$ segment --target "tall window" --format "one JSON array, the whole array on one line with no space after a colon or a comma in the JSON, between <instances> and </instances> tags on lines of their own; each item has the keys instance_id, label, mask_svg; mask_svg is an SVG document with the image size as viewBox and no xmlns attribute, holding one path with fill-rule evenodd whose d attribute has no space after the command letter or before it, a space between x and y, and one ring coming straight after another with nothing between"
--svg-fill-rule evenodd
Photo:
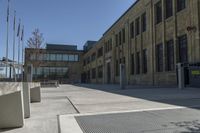
<instances>
[{"instance_id":1,"label":"tall window","mask_svg":"<svg viewBox=\"0 0 200 133\"><path fill-rule=\"evenodd\" d=\"M119 43L118 42L118 34L115 35L115 41L117 47Z\"/></svg>"},{"instance_id":2,"label":"tall window","mask_svg":"<svg viewBox=\"0 0 200 133\"><path fill-rule=\"evenodd\" d=\"M84 67L86 64L86 59L84 59L83 64Z\"/></svg>"},{"instance_id":3,"label":"tall window","mask_svg":"<svg viewBox=\"0 0 200 133\"><path fill-rule=\"evenodd\" d=\"M130 25L130 30L131 38L134 38L134 23L133 21Z\"/></svg>"},{"instance_id":4,"label":"tall window","mask_svg":"<svg viewBox=\"0 0 200 133\"><path fill-rule=\"evenodd\" d=\"M90 70L88 70L87 75L88 78L86 79L90 80Z\"/></svg>"},{"instance_id":5,"label":"tall window","mask_svg":"<svg viewBox=\"0 0 200 133\"><path fill-rule=\"evenodd\" d=\"M99 57L103 56L103 48L102 47L98 49L98 57Z\"/></svg>"},{"instance_id":6,"label":"tall window","mask_svg":"<svg viewBox=\"0 0 200 133\"><path fill-rule=\"evenodd\" d=\"M105 41L104 50L106 54L109 50L108 47L108 43L106 42Z\"/></svg>"},{"instance_id":7,"label":"tall window","mask_svg":"<svg viewBox=\"0 0 200 133\"><path fill-rule=\"evenodd\" d=\"M90 62L90 57L87 57L87 64L91 63Z\"/></svg>"},{"instance_id":8,"label":"tall window","mask_svg":"<svg viewBox=\"0 0 200 133\"><path fill-rule=\"evenodd\" d=\"M131 74L134 75L134 74L135 70L134 72L135 67L134 58L134 54L132 54L131 57Z\"/></svg>"},{"instance_id":9,"label":"tall window","mask_svg":"<svg viewBox=\"0 0 200 133\"><path fill-rule=\"evenodd\" d=\"M182 35L184 36L180 36L178 39L179 49L179 58L180 62L184 63L187 62L188 62L188 58L187 43L187 35Z\"/></svg>"},{"instance_id":10,"label":"tall window","mask_svg":"<svg viewBox=\"0 0 200 133\"><path fill-rule=\"evenodd\" d=\"M142 32L145 32L146 30L146 24L147 26L146 17L146 13L143 13L142 16Z\"/></svg>"},{"instance_id":11,"label":"tall window","mask_svg":"<svg viewBox=\"0 0 200 133\"><path fill-rule=\"evenodd\" d=\"M112 37L109 41L109 50L112 50Z\"/></svg>"},{"instance_id":12,"label":"tall window","mask_svg":"<svg viewBox=\"0 0 200 133\"><path fill-rule=\"evenodd\" d=\"M156 19L155 17L156 21L155 19L157 25L158 23L162 22L162 4L160 0L155 6L155 15Z\"/></svg>"},{"instance_id":13,"label":"tall window","mask_svg":"<svg viewBox=\"0 0 200 133\"><path fill-rule=\"evenodd\" d=\"M122 34L120 30L119 35L119 45L123 44L122 43Z\"/></svg>"},{"instance_id":14,"label":"tall window","mask_svg":"<svg viewBox=\"0 0 200 133\"><path fill-rule=\"evenodd\" d=\"M96 77L96 68L93 68L92 71L92 79L95 79Z\"/></svg>"},{"instance_id":15,"label":"tall window","mask_svg":"<svg viewBox=\"0 0 200 133\"><path fill-rule=\"evenodd\" d=\"M120 61L116 60L116 65L115 63L116 67L116 76L119 76L119 62Z\"/></svg>"},{"instance_id":16,"label":"tall window","mask_svg":"<svg viewBox=\"0 0 200 133\"><path fill-rule=\"evenodd\" d=\"M103 66L99 66L98 69L98 78L103 78Z\"/></svg>"},{"instance_id":17,"label":"tall window","mask_svg":"<svg viewBox=\"0 0 200 133\"><path fill-rule=\"evenodd\" d=\"M171 40L167 42L166 45L166 58L167 56L166 62L167 60L166 65L166 69L167 71L171 71L174 70L174 47L173 40Z\"/></svg>"},{"instance_id":18,"label":"tall window","mask_svg":"<svg viewBox=\"0 0 200 133\"><path fill-rule=\"evenodd\" d=\"M96 58L96 53L93 53L91 57L91 61L94 61Z\"/></svg>"},{"instance_id":19,"label":"tall window","mask_svg":"<svg viewBox=\"0 0 200 133\"><path fill-rule=\"evenodd\" d=\"M123 36L122 34L122 40L124 44L126 40L125 35L126 37L125 32L125 28L123 28L122 32Z\"/></svg>"},{"instance_id":20,"label":"tall window","mask_svg":"<svg viewBox=\"0 0 200 133\"><path fill-rule=\"evenodd\" d=\"M147 49L144 49L143 52L143 73L147 73Z\"/></svg>"},{"instance_id":21,"label":"tall window","mask_svg":"<svg viewBox=\"0 0 200 133\"><path fill-rule=\"evenodd\" d=\"M140 74L140 52L137 52L136 57L136 74Z\"/></svg>"},{"instance_id":22,"label":"tall window","mask_svg":"<svg viewBox=\"0 0 200 133\"><path fill-rule=\"evenodd\" d=\"M156 60L157 72L162 72L163 70L163 44L162 43L156 46Z\"/></svg>"},{"instance_id":23,"label":"tall window","mask_svg":"<svg viewBox=\"0 0 200 133\"><path fill-rule=\"evenodd\" d=\"M136 21L136 36L140 34L140 18L137 18Z\"/></svg>"},{"instance_id":24,"label":"tall window","mask_svg":"<svg viewBox=\"0 0 200 133\"><path fill-rule=\"evenodd\" d=\"M172 16L173 14L173 0L167 0L165 1L166 9L166 18L168 18Z\"/></svg>"},{"instance_id":25,"label":"tall window","mask_svg":"<svg viewBox=\"0 0 200 133\"><path fill-rule=\"evenodd\" d=\"M177 12L178 12L186 8L186 0L177 0Z\"/></svg>"}]
</instances>

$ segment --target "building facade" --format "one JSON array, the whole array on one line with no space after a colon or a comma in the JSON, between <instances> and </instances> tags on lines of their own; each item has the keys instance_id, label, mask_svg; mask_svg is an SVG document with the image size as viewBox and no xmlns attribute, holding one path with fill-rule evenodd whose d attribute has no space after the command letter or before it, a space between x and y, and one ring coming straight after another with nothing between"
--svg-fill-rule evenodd
<instances>
[{"instance_id":1,"label":"building facade","mask_svg":"<svg viewBox=\"0 0 200 133\"><path fill-rule=\"evenodd\" d=\"M61 83L73 83L80 82L81 80L81 71L80 71L82 67L81 64L83 51L77 50L77 46L71 45L63 45L47 44L46 49L36 49L26 48L25 51L25 74L27 66L32 65L33 82L34 81L57 80Z\"/></svg>"},{"instance_id":2,"label":"building facade","mask_svg":"<svg viewBox=\"0 0 200 133\"><path fill-rule=\"evenodd\" d=\"M34 49L26 49L26 56L25 67L29 64L33 64L34 71L33 73L35 79L55 79L69 83L77 82L105 84L118 84L120 80L120 63L125 65L126 84L157 85L177 85L176 63L189 63L194 64L200 62L200 0L137 0L102 36L99 41L88 41L84 46L85 51L79 51L72 46L47 46L47 49L40 49L38 60L35 60Z\"/></svg>"},{"instance_id":3,"label":"building facade","mask_svg":"<svg viewBox=\"0 0 200 133\"><path fill-rule=\"evenodd\" d=\"M88 83L119 83L120 68L120 64L125 64L126 72L126 80L127 84L136 84L159 85L173 85L177 84L176 63L195 63L200 62L200 4L200 0L138 0L103 34L103 37L88 51L84 53L83 60L82 79Z\"/></svg>"}]
</instances>

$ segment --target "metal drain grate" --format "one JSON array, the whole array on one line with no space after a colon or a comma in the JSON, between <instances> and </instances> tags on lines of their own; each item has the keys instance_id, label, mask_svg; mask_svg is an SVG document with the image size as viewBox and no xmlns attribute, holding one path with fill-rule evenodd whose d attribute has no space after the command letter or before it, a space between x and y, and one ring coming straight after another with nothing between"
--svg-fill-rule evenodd
<instances>
[{"instance_id":1,"label":"metal drain grate","mask_svg":"<svg viewBox=\"0 0 200 133\"><path fill-rule=\"evenodd\" d=\"M174 133L189 132L194 131L197 129L192 130L192 124L188 125L187 124L189 123L193 123L196 122L196 125L199 125L199 133L200 131L200 111L195 110L191 109L186 109L182 110L167 110L161 111L139 112L132 113L110 114L105 115L87 116L79 116L75 117L79 125L83 131L85 133L147 133L145 132L152 133ZM175 123L183 123L185 122L187 123L186 125L180 124L181 126L179 126Z\"/></svg>"}]
</instances>

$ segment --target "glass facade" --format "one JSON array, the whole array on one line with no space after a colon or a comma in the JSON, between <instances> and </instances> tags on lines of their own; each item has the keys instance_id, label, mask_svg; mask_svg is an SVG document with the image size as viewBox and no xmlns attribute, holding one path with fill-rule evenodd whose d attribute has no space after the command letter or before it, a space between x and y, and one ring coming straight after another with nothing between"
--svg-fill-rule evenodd
<instances>
[{"instance_id":1,"label":"glass facade","mask_svg":"<svg viewBox=\"0 0 200 133\"><path fill-rule=\"evenodd\" d=\"M36 59L36 55L34 52L32 55L31 53L30 60L48 61L63 61L78 62L79 60L79 55L73 54L39 54Z\"/></svg>"},{"instance_id":2,"label":"glass facade","mask_svg":"<svg viewBox=\"0 0 200 133\"><path fill-rule=\"evenodd\" d=\"M68 67L36 67L38 68L33 68L33 77L36 78L48 78L46 77L50 78L48 77L52 78L51 77L55 78L60 77L66 78L68 77L67 72L68 74Z\"/></svg>"}]
</instances>

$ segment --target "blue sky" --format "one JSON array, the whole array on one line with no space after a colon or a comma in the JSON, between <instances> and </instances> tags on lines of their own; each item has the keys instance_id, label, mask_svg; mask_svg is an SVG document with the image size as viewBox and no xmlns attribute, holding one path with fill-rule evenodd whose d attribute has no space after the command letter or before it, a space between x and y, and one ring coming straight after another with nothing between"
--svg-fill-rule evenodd
<instances>
[{"instance_id":1,"label":"blue sky","mask_svg":"<svg viewBox=\"0 0 200 133\"><path fill-rule=\"evenodd\" d=\"M12 30L14 9L17 11L17 23L20 17L25 28L25 43L30 36L32 31L36 28L39 28L44 35L45 42L52 43L73 44L78 45L78 49L82 49L83 44L88 40L99 40L102 35L122 14L133 4L135 0L10 0L10 23L9 30L10 34L9 41L9 57L12 57L12 50L13 32ZM7 0L0 0L0 58L5 55L6 33L6 16Z\"/></svg>"}]
</instances>

